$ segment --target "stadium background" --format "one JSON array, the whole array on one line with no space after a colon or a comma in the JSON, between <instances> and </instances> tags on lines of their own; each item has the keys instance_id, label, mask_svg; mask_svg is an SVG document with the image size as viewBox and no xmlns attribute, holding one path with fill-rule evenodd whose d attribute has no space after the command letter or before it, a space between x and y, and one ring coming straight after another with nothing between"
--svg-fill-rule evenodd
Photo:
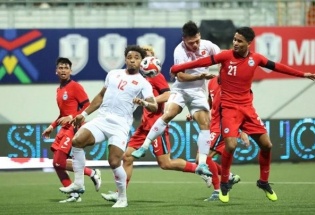
<instances>
[{"instance_id":1,"label":"stadium background","mask_svg":"<svg viewBox=\"0 0 315 215\"><path fill-rule=\"evenodd\" d=\"M181 40L180 29L184 22L192 19L200 26L204 38L212 40L222 48L229 48L234 27L248 25L254 27L258 37L251 49L262 53L270 58L284 63L306 72L314 72L315 58L315 29L314 12L309 12L313 3L309 1L276 0L220 1L206 0L194 1L141 1L131 0L127 1L59 0L43 1L27 0L0 1L0 96L1 100L0 117L0 169L51 167L49 148L52 139L44 141L39 135L58 114L55 98L55 92L58 82L54 70L55 59L60 55L71 58L75 63L74 79L83 84L91 99L101 89L106 73L110 68L123 67L123 49L126 44L149 44L153 45L159 58L163 59L163 68L165 76L169 79L168 70L173 60L172 51ZM261 70L257 72L253 86L254 96L254 103L258 113L265 122L274 144L273 161L315 161L315 121L314 104L315 85L310 81L271 73ZM180 157L193 161L196 150L196 135L198 131L195 123L184 122L186 110L171 124L173 145L171 157ZM90 160L87 165L98 166L106 166L107 162L98 160L106 158L106 142L88 149L87 156ZM235 156L236 163L251 163L257 161L257 147L253 143L249 149L240 147ZM154 158L148 155L142 162L136 163L143 165L155 165ZM212 67L211 71L215 72L216 67ZM104 53L103 50L112 50Z\"/></svg>"}]
</instances>

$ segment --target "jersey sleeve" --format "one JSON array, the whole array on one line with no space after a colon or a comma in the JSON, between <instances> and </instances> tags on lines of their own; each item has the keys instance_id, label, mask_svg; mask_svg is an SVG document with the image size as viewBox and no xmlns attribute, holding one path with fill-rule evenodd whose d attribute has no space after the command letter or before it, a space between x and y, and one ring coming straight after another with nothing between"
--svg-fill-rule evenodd
<instances>
[{"instance_id":1,"label":"jersey sleeve","mask_svg":"<svg viewBox=\"0 0 315 215\"><path fill-rule=\"evenodd\" d=\"M167 91L171 91L170 90L169 86L163 74L160 73L160 74L151 80L152 81L152 85L154 85L160 94L161 94Z\"/></svg>"},{"instance_id":2,"label":"jersey sleeve","mask_svg":"<svg viewBox=\"0 0 315 215\"><path fill-rule=\"evenodd\" d=\"M88 107L89 103L90 104L88 96L83 87L83 86L77 83L75 89L75 91L76 99L78 103L79 109L77 114L79 114ZM73 117L75 117L74 115Z\"/></svg>"},{"instance_id":3,"label":"jersey sleeve","mask_svg":"<svg viewBox=\"0 0 315 215\"><path fill-rule=\"evenodd\" d=\"M219 47L215 44L210 41L206 40L208 48L209 48L209 53L210 55L214 55L220 53L221 51Z\"/></svg>"},{"instance_id":4,"label":"jersey sleeve","mask_svg":"<svg viewBox=\"0 0 315 215\"><path fill-rule=\"evenodd\" d=\"M144 100L151 97L154 97L153 90L151 84L146 80L144 80L143 87L141 93L144 99Z\"/></svg>"}]
</instances>

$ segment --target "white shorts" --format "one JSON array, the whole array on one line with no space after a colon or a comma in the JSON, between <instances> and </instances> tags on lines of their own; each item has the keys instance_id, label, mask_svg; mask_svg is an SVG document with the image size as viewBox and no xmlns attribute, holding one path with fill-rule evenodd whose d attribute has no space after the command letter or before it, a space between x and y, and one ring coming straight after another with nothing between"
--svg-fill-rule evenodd
<instances>
[{"instance_id":1,"label":"white shorts","mask_svg":"<svg viewBox=\"0 0 315 215\"><path fill-rule=\"evenodd\" d=\"M209 111L209 107L208 98L205 91L204 90L199 88L183 89L176 89L176 88L171 91L171 94L168 100L168 103L174 103L182 107L183 109L186 105L191 115L194 115L194 113L200 110L202 110Z\"/></svg>"},{"instance_id":2,"label":"white shorts","mask_svg":"<svg viewBox=\"0 0 315 215\"><path fill-rule=\"evenodd\" d=\"M114 145L125 151L127 144L128 137L130 129L131 126L128 124L125 118L115 115L109 115L107 116L98 116L92 120L83 125L82 127L87 129L91 132L95 139L95 142L98 143L108 139L108 145Z\"/></svg>"}]
</instances>

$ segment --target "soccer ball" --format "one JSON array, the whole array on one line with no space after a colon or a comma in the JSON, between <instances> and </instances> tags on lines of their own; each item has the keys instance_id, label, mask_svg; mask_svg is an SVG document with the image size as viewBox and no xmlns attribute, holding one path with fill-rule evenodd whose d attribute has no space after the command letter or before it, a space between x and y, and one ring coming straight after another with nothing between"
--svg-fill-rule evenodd
<instances>
[{"instance_id":1,"label":"soccer ball","mask_svg":"<svg viewBox=\"0 0 315 215\"><path fill-rule=\"evenodd\" d=\"M149 57L145 57L142 61L140 65L140 69L143 75L147 77L154 77L160 73L161 71L161 63L159 59L155 57L151 56Z\"/></svg>"}]
</instances>

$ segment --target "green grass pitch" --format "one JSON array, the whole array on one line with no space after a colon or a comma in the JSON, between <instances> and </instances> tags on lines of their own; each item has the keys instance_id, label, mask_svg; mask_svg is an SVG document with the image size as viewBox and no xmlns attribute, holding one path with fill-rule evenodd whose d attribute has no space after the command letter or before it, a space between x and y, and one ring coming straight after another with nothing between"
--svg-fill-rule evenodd
<instances>
[{"instance_id":1,"label":"green grass pitch","mask_svg":"<svg viewBox=\"0 0 315 215\"><path fill-rule=\"evenodd\" d=\"M273 164L269 181L275 184L271 185L279 197L277 202L271 202L265 196L264 192L256 187L255 183L258 178L259 172L259 165L236 165L232 166L233 172L241 176L242 181L233 187L230 193L230 202L225 204L219 201L213 202L203 202L211 193L214 188L207 188L205 184L200 177L194 174L162 170L156 167L147 168L141 167L135 167L133 177L127 191L129 207L121 209L110 208L113 204L102 199L100 193L115 189L111 170L107 168L102 169L102 186L100 192L95 192L94 187L89 178L85 177L86 191L82 196L82 202L62 204L57 202L67 197L58 191L60 184L55 173L46 173L39 171L0 172L0 215L22 214L39 215L47 214L66 215L71 214L94 215L102 214L139 215L155 214L164 215L197 215L205 214L209 215L222 214L247 214L256 215L261 214L286 215L290 214L294 215L303 214L307 215L315 213L315 163L293 163Z\"/></svg>"}]
</instances>

